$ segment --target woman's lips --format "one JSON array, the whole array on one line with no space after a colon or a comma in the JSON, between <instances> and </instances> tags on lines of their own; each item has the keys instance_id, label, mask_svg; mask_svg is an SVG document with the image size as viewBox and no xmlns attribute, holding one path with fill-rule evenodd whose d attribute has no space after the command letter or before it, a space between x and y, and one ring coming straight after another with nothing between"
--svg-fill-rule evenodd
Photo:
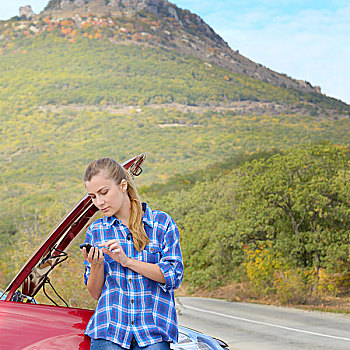
<instances>
[{"instance_id":1,"label":"woman's lips","mask_svg":"<svg viewBox=\"0 0 350 350\"><path fill-rule=\"evenodd\" d=\"M101 209L102 212L104 212L108 211L109 207L108 207Z\"/></svg>"}]
</instances>

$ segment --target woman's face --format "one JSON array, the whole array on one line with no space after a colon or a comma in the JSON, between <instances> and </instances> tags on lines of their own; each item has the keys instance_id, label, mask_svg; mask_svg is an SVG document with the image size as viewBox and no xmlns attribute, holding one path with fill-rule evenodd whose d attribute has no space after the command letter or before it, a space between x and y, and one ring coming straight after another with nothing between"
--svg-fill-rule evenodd
<instances>
[{"instance_id":1,"label":"woman's face","mask_svg":"<svg viewBox=\"0 0 350 350\"><path fill-rule=\"evenodd\" d=\"M122 181L118 186L113 180L106 178L104 171L101 171L101 173L92 177L90 181L84 183L85 184L88 194L92 199L94 205L105 215L109 217L113 215L118 216L118 214L124 213L129 210L130 206L130 202L128 200L128 196L126 192L127 186L126 180L122 180Z\"/></svg>"}]
</instances>

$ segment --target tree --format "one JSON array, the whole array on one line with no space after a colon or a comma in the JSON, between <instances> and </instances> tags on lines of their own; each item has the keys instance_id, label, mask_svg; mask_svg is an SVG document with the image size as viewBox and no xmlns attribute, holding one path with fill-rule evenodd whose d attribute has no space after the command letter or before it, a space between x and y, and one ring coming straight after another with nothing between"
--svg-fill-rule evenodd
<instances>
[{"instance_id":1,"label":"tree","mask_svg":"<svg viewBox=\"0 0 350 350\"><path fill-rule=\"evenodd\" d=\"M280 253L294 267L314 268L317 273L321 267L327 267L335 270L339 262L344 261L349 262L350 206L350 166L346 148L329 144L309 145L299 148L293 148L283 154L278 154L266 160L253 161L241 169L241 175L238 188L239 215L236 222L242 241L246 244L258 246L262 242L271 242L276 252Z\"/></svg>"}]
</instances>

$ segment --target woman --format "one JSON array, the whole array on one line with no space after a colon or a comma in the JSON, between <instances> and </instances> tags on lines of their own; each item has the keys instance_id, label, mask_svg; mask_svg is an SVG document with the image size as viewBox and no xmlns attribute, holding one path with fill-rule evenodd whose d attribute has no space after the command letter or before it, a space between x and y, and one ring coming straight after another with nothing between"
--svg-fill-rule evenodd
<instances>
[{"instance_id":1,"label":"woman","mask_svg":"<svg viewBox=\"0 0 350 350\"><path fill-rule=\"evenodd\" d=\"M135 186L129 174L121 165L111 158L102 158L88 164L84 177L84 181L87 191L93 202L104 215L102 219L95 221L87 230L85 243L89 243L93 246L88 255L84 247L83 252L85 268L84 280L92 297L98 301L98 305L84 333L91 337L91 349L137 349L141 347L147 350L168 350L171 342L176 342L178 334L174 295L173 291L181 284L183 276L183 265L177 226L169 215L160 211L152 211L146 203L141 203Z\"/></svg>"}]
</instances>

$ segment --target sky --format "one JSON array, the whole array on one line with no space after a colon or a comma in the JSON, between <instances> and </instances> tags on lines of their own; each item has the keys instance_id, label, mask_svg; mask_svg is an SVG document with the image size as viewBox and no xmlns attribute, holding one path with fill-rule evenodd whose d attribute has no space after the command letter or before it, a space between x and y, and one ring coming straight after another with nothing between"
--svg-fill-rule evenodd
<instances>
[{"instance_id":1,"label":"sky","mask_svg":"<svg viewBox=\"0 0 350 350\"><path fill-rule=\"evenodd\" d=\"M171 2L198 15L208 24L226 41L233 50L238 50L244 56L277 72L286 74L293 78L308 81L314 86L320 86L323 93L329 96L334 97L350 104L350 0L207 0L172 0ZM41 12L50 0L0 0L0 20L8 19L18 14L20 6L30 5L35 13Z\"/></svg>"}]
</instances>

